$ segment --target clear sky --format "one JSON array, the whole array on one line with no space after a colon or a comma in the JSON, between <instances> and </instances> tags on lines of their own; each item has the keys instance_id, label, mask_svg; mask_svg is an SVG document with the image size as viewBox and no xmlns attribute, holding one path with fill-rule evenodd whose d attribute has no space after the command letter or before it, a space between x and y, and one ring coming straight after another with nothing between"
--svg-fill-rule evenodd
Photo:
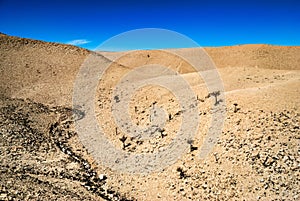
<instances>
[{"instance_id":1,"label":"clear sky","mask_svg":"<svg viewBox=\"0 0 300 201\"><path fill-rule=\"evenodd\" d=\"M163 0L124 0L120 1L110 0L87 1L39 0L0 0L0 32L11 35L48 41L55 42L76 44L82 47L93 49L103 42L111 37L126 31L143 28L160 28L172 30L188 36L202 46L223 46L241 44L259 44L290 45L300 45L300 1L296 0L263 0L239 1L201 0L195 1L183 0L179 1Z\"/></svg>"}]
</instances>

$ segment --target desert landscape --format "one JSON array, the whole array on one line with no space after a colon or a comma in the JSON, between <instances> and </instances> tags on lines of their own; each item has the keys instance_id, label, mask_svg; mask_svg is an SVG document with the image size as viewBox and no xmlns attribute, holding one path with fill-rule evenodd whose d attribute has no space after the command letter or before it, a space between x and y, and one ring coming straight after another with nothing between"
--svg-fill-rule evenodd
<instances>
[{"instance_id":1,"label":"desert landscape","mask_svg":"<svg viewBox=\"0 0 300 201\"><path fill-rule=\"evenodd\" d=\"M100 126L105 131L106 137L119 151L131 154L154 154L169 144L175 136L182 120L182 113L178 101L171 92L162 87L145 86L135 93L129 105L132 122L137 125L149 126L151 122L151 108L154 104L164 108L169 116L164 128L154 132L152 138L144 139L132 137L118 128L111 113L111 102L119 100L113 95L113 88L124 75L138 66L158 63L178 71L185 78L196 93L199 121L199 128L186 151L176 162L161 170L143 174L117 171L102 164L97 157L101 152L91 149L88 143L77 134L75 122L85 118L85 111L73 107L74 84L82 65L90 55L96 55L101 65L105 65L120 56L121 52L95 52L75 46L16 37L0 34L0 70L1 74L0 97L0 155L1 159L0 200L163 200L300 200L300 132L299 128L300 112L300 46L244 45L221 47L208 47L204 49L216 66L223 84L226 103L224 124L221 134L212 150L204 159L197 156L205 139L213 114L214 98L208 96L209 92L199 74L190 70L189 64L160 50L139 50L113 62L103 79L99 81L94 99L95 115ZM194 50L189 48L180 50L188 54ZM184 89L177 88L180 93L184 93Z\"/></svg>"}]
</instances>

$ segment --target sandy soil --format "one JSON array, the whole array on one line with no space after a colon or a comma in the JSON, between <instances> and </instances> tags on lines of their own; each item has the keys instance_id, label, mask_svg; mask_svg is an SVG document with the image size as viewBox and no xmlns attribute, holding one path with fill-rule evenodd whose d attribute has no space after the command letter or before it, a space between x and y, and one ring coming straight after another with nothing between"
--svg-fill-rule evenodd
<instances>
[{"instance_id":1,"label":"sandy soil","mask_svg":"<svg viewBox=\"0 0 300 201\"><path fill-rule=\"evenodd\" d=\"M72 107L72 96L74 82L82 64L88 56L97 54L101 66L110 63L110 58L117 58L121 53L93 52L72 46L13 37L0 34L0 70L1 74L0 97L0 152L1 161L0 200L226 200L299 200L300 188L300 148L299 114L300 64L300 47L284 47L264 45L246 45L205 49L216 65L225 88L226 114L223 130L211 153L204 160L198 157L199 151L204 141L213 114L212 107L214 100L207 97L208 91L203 81L184 61L158 51L139 51L112 64L105 76L98 84L94 102L96 119L105 131L105 136L118 150L132 154L144 153L151 154L158 152L162 147L167 146L174 137L182 120L178 101L169 91L161 87L143 87L133 97L128 107L134 124L149 126L151 105L155 102L173 117L165 124L164 131L154 133L154 138L142 140L130 137L127 133L117 130L111 113L112 91L115 85L123 75L140 65L159 63L174 69L183 75L197 95L200 121L199 129L189 150L173 164L160 171L147 174L134 174L117 171L101 164L96 155L81 139L74 126L74 122L85 118L85 112ZM192 48L179 51L193 52Z\"/></svg>"}]
</instances>

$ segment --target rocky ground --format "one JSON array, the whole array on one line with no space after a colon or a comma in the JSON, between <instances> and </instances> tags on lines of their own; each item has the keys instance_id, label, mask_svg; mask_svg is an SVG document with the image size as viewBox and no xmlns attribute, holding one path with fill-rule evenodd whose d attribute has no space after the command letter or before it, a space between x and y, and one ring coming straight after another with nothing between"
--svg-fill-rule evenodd
<instances>
[{"instance_id":1,"label":"rocky ground","mask_svg":"<svg viewBox=\"0 0 300 201\"><path fill-rule=\"evenodd\" d=\"M222 134L211 154L205 160L200 160L198 157L199 150L203 142L202 136L206 134L204 128L194 140L189 153L184 156L173 165L165 169L161 172L148 175L130 175L122 173L117 174L107 171L107 175L114 181L111 185L129 194L134 193L138 200L148 200L149 197L154 200L248 200L298 200L300 190L299 186L300 180L300 151L299 147L300 139L300 133L299 126L300 114L297 107L286 109L277 109L273 110L244 107L229 100L227 107L226 119ZM167 139L171 133L165 130L161 135L158 134L155 138L148 141L138 142L127 136L124 143L123 149L134 153L138 152L153 153L166 143ZM200 115L202 122L208 122L209 117L211 114L211 110L202 110ZM121 136L120 134L115 137L115 146L122 149ZM205 127L205 123L201 124Z\"/></svg>"},{"instance_id":2,"label":"rocky ground","mask_svg":"<svg viewBox=\"0 0 300 201\"><path fill-rule=\"evenodd\" d=\"M74 115L70 109L61 107L53 108L28 100L1 98L1 107L1 200L47 199L71 200L96 200L100 198L108 200L134 200L134 196L150 196L145 187L147 182L155 184L157 179L164 178L163 189L167 194L156 192L155 199L164 198L185 200L186 199L196 200L203 199L226 200L230 199L241 200L278 199L299 200L299 178L300 174L299 141L300 137L299 126L300 114L295 110L285 110L281 112L269 112L261 110L237 111L228 111L227 122L232 125L231 129L224 130L222 136L218 142L214 151L210 157L203 161L199 161L196 156L196 148L174 165L163 172L145 176L119 175L109 171L101 174L98 170L97 166L79 142L76 134L72 128L72 121L77 118L82 118L83 114L78 111ZM117 191L124 191L124 189L130 189L124 196ZM146 190L140 192L139 185Z\"/></svg>"},{"instance_id":3,"label":"rocky ground","mask_svg":"<svg viewBox=\"0 0 300 201\"><path fill-rule=\"evenodd\" d=\"M75 132L71 129L73 122L76 118L81 118L84 114L78 111L73 112L68 108L57 107L53 108L28 100L7 98L1 97L0 122L1 136L0 140L1 166L1 182L0 180L1 189L0 200L97 200L101 198L108 200L133 200L129 197L127 198L106 185L106 176L95 171L94 164L88 156L86 151L79 143Z\"/></svg>"}]
</instances>

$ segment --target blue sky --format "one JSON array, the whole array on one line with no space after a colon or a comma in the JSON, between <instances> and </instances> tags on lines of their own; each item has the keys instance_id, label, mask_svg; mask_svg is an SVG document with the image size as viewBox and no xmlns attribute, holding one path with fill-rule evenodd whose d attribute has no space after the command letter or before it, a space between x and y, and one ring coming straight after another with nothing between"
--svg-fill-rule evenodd
<instances>
[{"instance_id":1,"label":"blue sky","mask_svg":"<svg viewBox=\"0 0 300 201\"><path fill-rule=\"evenodd\" d=\"M202 46L223 46L241 44L259 44L290 45L300 45L300 1L294 0L285 0L219 1L215 0L195 1L184 0L180 1L162 0L156 0L146 1L140 0L116 1L112 0L108 1L88 1L30 0L0 0L0 32L15 36L37 39L47 41L65 43L71 43L86 48L93 49L106 40L118 34L135 29L146 28L158 28L167 29L178 32L187 36L195 41ZM165 44L166 48L171 44Z\"/></svg>"}]
</instances>

